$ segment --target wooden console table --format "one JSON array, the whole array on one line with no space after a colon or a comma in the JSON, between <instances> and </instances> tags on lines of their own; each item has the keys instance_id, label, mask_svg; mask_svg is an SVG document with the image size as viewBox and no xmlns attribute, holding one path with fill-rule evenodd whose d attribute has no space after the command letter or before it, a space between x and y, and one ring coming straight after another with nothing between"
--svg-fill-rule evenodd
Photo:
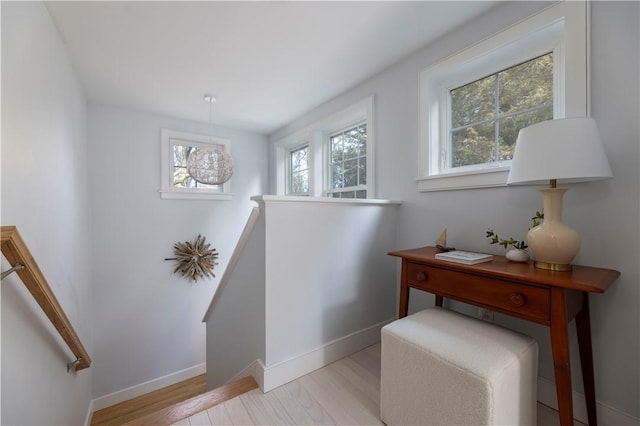
<instances>
[{"instance_id":1,"label":"wooden console table","mask_svg":"<svg viewBox=\"0 0 640 426\"><path fill-rule=\"evenodd\" d=\"M588 293L603 293L620 275L619 271L574 265L573 270L569 272L549 271L535 268L532 263L514 263L501 256L494 256L493 261L472 265L465 265L435 259L434 255L439 252L434 246L392 252L388 255L402 258L399 317L405 317L408 311L409 289L413 288L436 294L436 305L442 306L443 297L449 298L547 326L550 330L560 422L564 426L573 426L572 388L569 349L568 323L575 317L589 425L597 426L595 393Z\"/></svg>"}]
</instances>

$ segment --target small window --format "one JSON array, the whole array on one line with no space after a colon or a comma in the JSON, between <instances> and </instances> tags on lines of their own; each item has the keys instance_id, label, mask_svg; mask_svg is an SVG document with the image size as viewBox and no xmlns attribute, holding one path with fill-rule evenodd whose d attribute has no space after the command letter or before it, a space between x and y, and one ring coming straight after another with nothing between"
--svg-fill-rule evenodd
<instances>
[{"instance_id":1,"label":"small window","mask_svg":"<svg viewBox=\"0 0 640 426\"><path fill-rule=\"evenodd\" d=\"M187 170L187 160L189 156L197 153L199 149L215 147L230 153L230 140L221 138L162 129L161 134L161 188L160 192L162 198L171 199L207 199L230 200L232 197L230 192L231 180L221 185L209 185L198 182L190 176Z\"/></svg>"},{"instance_id":2,"label":"small window","mask_svg":"<svg viewBox=\"0 0 640 426\"><path fill-rule=\"evenodd\" d=\"M294 149L289 152L289 188L288 195L309 196L309 146L308 144Z\"/></svg>"},{"instance_id":3,"label":"small window","mask_svg":"<svg viewBox=\"0 0 640 426\"><path fill-rule=\"evenodd\" d=\"M219 192L223 192L225 186L221 185L214 185L204 184L197 181L187 172L187 160L190 155L194 155L203 147L199 145L195 146L186 141L185 144L181 144L180 141L176 141L171 144L173 153L173 180L172 184L174 188L205 189L210 189ZM224 145L211 144L216 148L224 150Z\"/></svg>"},{"instance_id":4,"label":"small window","mask_svg":"<svg viewBox=\"0 0 640 426\"><path fill-rule=\"evenodd\" d=\"M336 198L367 198L367 127L365 122L334 134L330 136L330 152L329 171L328 175L330 180L329 185L326 191L328 196Z\"/></svg>"},{"instance_id":5,"label":"small window","mask_svg":"<svg viewBox=\"0 0 640 426\"><path fill-rule=\"evenodd\" d=\"M489 163L502 164L512 159L516 140L520 129L539 122L553 119L553 83L554 69L552 52L542 56L486 77L450 91L450 103L451 125L449 142L450 146L445 155L444 171L477 169L478 165L485 165Z\"/></svg>"}]
</instances>

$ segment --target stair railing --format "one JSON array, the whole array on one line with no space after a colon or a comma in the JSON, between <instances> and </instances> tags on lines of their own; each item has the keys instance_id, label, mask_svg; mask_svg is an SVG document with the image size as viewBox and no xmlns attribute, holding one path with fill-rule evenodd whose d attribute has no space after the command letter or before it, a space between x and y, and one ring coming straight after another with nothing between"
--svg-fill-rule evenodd
<instances>
[{"instance_id":1,"label":"stair railing","mask_svg":"<svg viewBox=\"0 0 640 426\"><path fill-rule=\"evenodd\" d=\"M15 226L1 226L1 249L2 253L12 267L2 275L3 280L10 272L16 272L34 298L77 359L67 365L67 370L75 367L75 371L87 368L91 365L91 359L50 287Z\"/></svg>"}]
</instances>

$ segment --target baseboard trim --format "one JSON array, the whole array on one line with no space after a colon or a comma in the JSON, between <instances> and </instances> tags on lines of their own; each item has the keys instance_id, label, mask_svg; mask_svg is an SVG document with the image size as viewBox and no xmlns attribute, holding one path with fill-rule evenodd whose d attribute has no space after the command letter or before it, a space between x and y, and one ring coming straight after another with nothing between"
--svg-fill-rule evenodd
<instances>
[{"instance_id":1,"label":"baseboard trim","mask_svg":"<svg viewBox=\"0 0 640 426\"><path fill-rule=\"evenodd\" d=\"M597 401L597 411L598 423L603 425L630 426L640 426L640 420L607 405ZM537 398L539 402L556 410L558 409L557 398L555 383L542 377L538 377L538 387ZM588 420L586 406L586 400L584 395L574 391L573 394L573 404L574 418L584 424L588 424Z\"/></svg>"},{"instance_id":2,"label":"baseboard trim","mask_svg":"<svg viewBox=\"0 0 640 426\"><path fill-rule=\"evenodd\" d=\"M206 364L203 363L198 365L172 373L168 375L158 378L118 391L96 398L91 402L90 407L92 412L106 408L118 403L132 399L163 388L206 373Z\"/></svg>"},{"instance_id":3,"label":"baseboard trim","mask_svg":"<svg viewBox=\"0 0 640 426\"><path fill-rule=\"evenodd\" d=\"M265 367L259 360L252 364L244 370L252 375L262 390L266 392L312 372L329 364L354 353L380 341L380 331L382 327L395 319L395 317L328 343L314 350L282 362Z\"/></svg>"},{"instance_id":4,"label":"baseboard trim","mask_svg":"<svg viewBox=\"0 0 640 426\"><path fill-rule=\"evenodd\" d=\"M94 403L92 399L89 403L88 409L85 417L84 426L90 426L92 415L94 411L93 406L94 408Z\"/></svg>"},{"instance_id":5,"label":"baseboard trim","mask_svg":"<svg viewBox=\"0 0 640 426\"><path fill-rule=\"evenodd\" d=\"M248 376L252 376L262 391L264 388L264 374L265 366L260 360L256 360L242 370L226 382L231 383L241 379Z\"/></svg>"}]
</instances>

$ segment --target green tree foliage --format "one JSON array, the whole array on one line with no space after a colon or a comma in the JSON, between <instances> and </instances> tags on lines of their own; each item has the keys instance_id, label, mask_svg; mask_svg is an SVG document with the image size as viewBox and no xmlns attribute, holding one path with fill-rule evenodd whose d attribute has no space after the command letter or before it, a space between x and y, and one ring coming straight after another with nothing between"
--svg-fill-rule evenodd
<instances>
[{"instance_id":1,"label":"green tree foliage","mask_svg":"<svg viewBox=\"0 0 640 426\"><path fill-rule=\"evenodd\" d=\"M553 57L551 53L489 76L461 87L451 90L452 120L451 144L452 143L450 166L455 167L509 160L512 158L519 130L532 124L553 118Z\"/></svg>"}]
</instances>

